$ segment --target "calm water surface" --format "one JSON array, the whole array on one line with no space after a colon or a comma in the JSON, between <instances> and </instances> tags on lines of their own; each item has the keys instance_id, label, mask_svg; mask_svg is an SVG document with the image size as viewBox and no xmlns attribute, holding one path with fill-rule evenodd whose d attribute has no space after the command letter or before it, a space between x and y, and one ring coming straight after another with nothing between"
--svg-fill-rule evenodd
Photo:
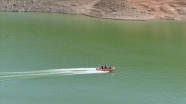
<instances>
[{"instance_id":1,"label":"calm water surface","mask_svg":"<svg viewBox=\"0 0 186 104\"><path fill-rule=\"evenodd\" d=\"M186 104L186 30L186 22L166 21L125 21L103 20L81 16L73 15L50 14L44 13L0 13L0 104ZM116 70L111 73L102 73L92 72L91 70L98 66L99 64L116 65ZM76 68L80 68L78 72Z\"/></svg>"}]
</instances>

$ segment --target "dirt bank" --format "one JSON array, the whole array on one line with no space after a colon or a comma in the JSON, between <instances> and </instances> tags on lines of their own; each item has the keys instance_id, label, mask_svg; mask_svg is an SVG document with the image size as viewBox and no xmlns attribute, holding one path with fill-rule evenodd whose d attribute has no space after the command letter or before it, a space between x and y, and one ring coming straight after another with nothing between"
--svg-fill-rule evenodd
<instances>
[{"instance_id":1,"label":"dirt bank","mask_svg":"<svg viewBox=\"0 0 186 104\"><path fill-rule=\"evenodd\" d=\"M77 14L81 14L95 17L99 18L118 19L139 20L158 20L162 19L165 20L186 20L186 0L0 0L0 11L7 12L51 12L64 13Z\"/></svg>"}]
</instances>

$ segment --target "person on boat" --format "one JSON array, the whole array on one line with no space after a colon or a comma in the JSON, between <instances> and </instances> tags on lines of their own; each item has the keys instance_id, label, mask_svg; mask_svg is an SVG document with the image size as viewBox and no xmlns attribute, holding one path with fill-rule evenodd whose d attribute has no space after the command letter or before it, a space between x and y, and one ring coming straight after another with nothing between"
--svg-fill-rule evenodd
<instances>
[{"instance_id":1,"label":"person on boat","mask_svg":"<svg viewBox=\"0 0 186 104\"><path fill-rule=\"evenodd\" d=\"M101 66L101 69L103 69L103 66Z\"/></svg>"},{"instance_id":2,"label":"person on boat","mask_svg":"<svg viewBox=\"0 0 186 104\"><path fill-rule=\"evenodd\" d=\"M107 68L106 64L105 66L105 70Z\"/></svg>"}]
</instances>

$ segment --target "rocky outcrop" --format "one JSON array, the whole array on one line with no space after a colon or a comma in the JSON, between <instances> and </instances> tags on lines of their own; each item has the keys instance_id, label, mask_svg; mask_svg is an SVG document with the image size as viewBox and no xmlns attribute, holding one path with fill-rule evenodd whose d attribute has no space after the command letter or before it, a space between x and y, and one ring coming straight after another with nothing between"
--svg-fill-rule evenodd
<instances>
[{"instance_id":1,"label":"rocky outcrop","mask_svg":"<svg viewBox=\"0 0 186 104\"><path fill-rule=\"evenodd\" d=\"M50 0L0 0L0 11L9 12L49 12L66 13L75 13L75 11L71 8L67 6L61 2L62 3L56 2L54 2Z\"/></svg>"}]
</instances>

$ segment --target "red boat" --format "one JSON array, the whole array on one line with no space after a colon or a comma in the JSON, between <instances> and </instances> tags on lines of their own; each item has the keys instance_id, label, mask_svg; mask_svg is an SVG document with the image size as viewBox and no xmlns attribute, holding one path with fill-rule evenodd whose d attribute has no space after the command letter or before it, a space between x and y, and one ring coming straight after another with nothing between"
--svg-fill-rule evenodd
<instances>
[{"instance_id":1,"label":"red boat","mask_svg":"<svg viewBox=\"0 0 186 104\"><path fill-rule=\"evenodd\" d=\"M115 67L113 66L103 66L96 68L96 70L103 71L111 71L115 69Z\"/></svg>"}]
</instances>

